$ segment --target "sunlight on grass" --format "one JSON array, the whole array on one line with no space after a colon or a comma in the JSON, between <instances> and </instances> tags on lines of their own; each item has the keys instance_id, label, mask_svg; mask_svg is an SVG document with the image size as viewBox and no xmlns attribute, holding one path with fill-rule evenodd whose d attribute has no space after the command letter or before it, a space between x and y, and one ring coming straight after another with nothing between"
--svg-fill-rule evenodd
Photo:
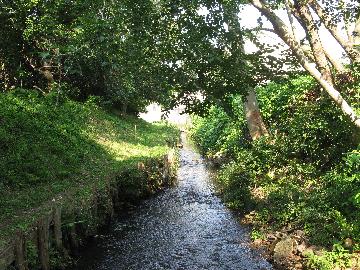
<instances>
[{"instance_id":1,"label":"sunlight on grass","mask_svg":"<svg viewBox=\"0 0 360 270\"><path fill-rule=\"evenodd\" d=\"M62 194L66 196L76 196L95 185L104 185L108 178L113 178L120 173L129 169L133 170L137 168L137 162L149 159L159 159L169 151L168 143L176 141L179 134L177 129L165 123L149 124L143 120L132 117L120 118L107 112L91 102L82 103L66 100L57 105L49 98L44 98L34 93L19 91L0 95L0 161L0 222L1 230L0 237L5 234L8 228L15 228L27 224L22 215Z\"/></svg>"}]
</instances>

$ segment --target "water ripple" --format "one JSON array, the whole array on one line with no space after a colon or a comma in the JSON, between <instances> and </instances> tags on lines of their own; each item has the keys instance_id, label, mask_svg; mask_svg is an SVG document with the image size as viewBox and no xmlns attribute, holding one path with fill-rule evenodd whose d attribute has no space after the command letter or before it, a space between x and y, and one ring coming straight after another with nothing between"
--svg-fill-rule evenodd
<instances>
[{"instance_id":1,"label":"water ripple","mask_svg":"<svg viewBox=\"0 0 360 270\"><path fill-rule=\"evenodd\" d=\"M169 189L155 197L145 201L127 217L116 220L109 232L101 237L85 251L79 261L78 270L142 269L189 269L193 270L202 269L217 269L258 270L272 269L271 265L267 262L255 251L250 249L247 244L249 240L248 230L240 225L232 214L215 195L215 191L204 162L200 156L188 146L186 145L180 152L181 164L178 175L178 183L176 187Z\"/></svg>"}]
</instances>

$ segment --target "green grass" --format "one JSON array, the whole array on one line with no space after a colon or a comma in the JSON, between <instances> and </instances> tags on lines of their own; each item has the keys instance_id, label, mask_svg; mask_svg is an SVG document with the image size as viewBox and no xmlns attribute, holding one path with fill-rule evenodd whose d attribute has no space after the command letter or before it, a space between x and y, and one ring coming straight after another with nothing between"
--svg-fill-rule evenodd
<instances>
[{"instance_id":1,"label":"green grass","mask_svg":"<svg viewBox=\"0 0 360 270\"><path fill-rule=\"evenodd\" d=\"M18 90L7 94L0 94L0 236L19 228L28 226L39 213L43 205L54 199L77 196L91 193L94 185L105 185L106 180L115 178L125 172L137 167L138 162L163 157L169 150L168 143L177 140L178 134L177 129L164 123L150 124L140 119L133 117L120 118L105 111L97 106L92 102L80 103L68 100L62 100L58 103L55 97L42 97L35 93L24 90Z\"/></svg>"}]
</instances>

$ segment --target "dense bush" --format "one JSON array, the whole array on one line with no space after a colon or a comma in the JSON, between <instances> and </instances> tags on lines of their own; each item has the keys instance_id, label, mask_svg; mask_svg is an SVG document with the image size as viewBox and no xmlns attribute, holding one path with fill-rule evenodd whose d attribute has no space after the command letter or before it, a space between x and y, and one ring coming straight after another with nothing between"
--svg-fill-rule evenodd
<instances>
[{"instance_id":1,"label":"dense bush","mask_svg":"<svg viewBox=\"0 0 360 270\"><path fill-rule=\"evenodd\" d=\"M201 150L201 152L209 157L219 154L235 157L235 155L239 149L249 144L248 139L244 135L246 131L246 123L243 114L243 108L241 105L241 98L237 96L238 97L233 97L231 105L233 109L232 118L226 114L226 112L220 107L215 106L211 107L206 117L202 117L194 116L194 119L192 129L193 130L192 137Z\"/></svg>"},{"instance_id":2,"label":"dense bush","mask_svg":"<svg viewBox=\"0 0 360 270\"><path fill-rule=\"evenodd\" d=\"M219 151L230 154L231 161L222 165L218 179L223 189L224 199L230 206L243 211L255 210L254 224L263 229L269 225L275 229L283 228L304 230L312 243L331 248L334 243L341 243L348 237L356 243L355 248L359 249L360 221L360 171L359 132L353 125L343 118L338 108L329 100L324 97L318 87L311 78L302 76L280 83L270 83L266 86L257 88L256 90L262 115L271 135L252 142L247 139L244 116L240 113L235 118L228 115L220 108L213 107L205 118L195 118L192 136L205 154L210 155ZM232 103L235 111L242 111L242 102ZM228 137L237 138L229 143ZM310 257L316 262L318 257Z\"/></svg>"},{"instance_id":3,"label":"dense bush","mask_svg":"<svg viewBox=\"0 0 360 270\"><path fill-rule=\"evenodd\" d=\"M323 94L312 78L308 77L299 77L283 84L270 83L267 87L257 89L258 96L261 110L272 134L276 135L276 139L280 138L281 142L285 146L283 152L291 155L291 157L307 162L316 163L319 168L327 168L341 159L342 154L351 149L355 146L357 142L355 138L355 127L344 119L339 109L328 99Z\"/></svg>"}]
</instances>

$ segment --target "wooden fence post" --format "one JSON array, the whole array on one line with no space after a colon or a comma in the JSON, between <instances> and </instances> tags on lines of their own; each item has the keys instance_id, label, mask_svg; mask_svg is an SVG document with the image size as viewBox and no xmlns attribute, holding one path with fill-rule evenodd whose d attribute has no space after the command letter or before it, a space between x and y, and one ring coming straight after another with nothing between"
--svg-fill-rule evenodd
<instances>
[{"instance_id":1,"label":"wooden fence post","mask_svg":"<svg viewBox=\"0 0 360 270\"><path fill-rule=\"evenodd\" d=\"M72 254L76 256L77 254L78 256L79 247L80 245L76 231L76 224L72 224L74 225L71 225L69 233L71 249Z\"/></svg>"},{"instance_id":2,"label":"wooden fence post","mask_svg":"<svg viewBox=\"0 0 360 270\"><path fill-rule=\"evenodd\" d=\"M62 231L61 226L61 208L59 207L55 207L53 214L54 228L54 236L56 248L60 251L63 251Z\"/></svg>"},{"instance_id":3,"label":"wooden fence post","mask_svg":"<svg viewBox=\"0 0 360 270\"><path fill-rule=\"evenodd\" d=\"M49 221L48 217L47 217L40 219L40 220L38 224L38 245L39 259L41 267L42 270L48 270L50 269L49 250Z\"/></svg>"},{"instance_id":4,"label":"wooden fence post","mask_svg":"<svg viewBox=\"0 0 360 270\"><path fill-rule=\"evenodd\" d=\"M15 246L15 266L16 266L18 270L28 270L28 267L26 259L26 255L25 238L23 232L19 231L16 233Z\"/></svg>"}]
</instances>

